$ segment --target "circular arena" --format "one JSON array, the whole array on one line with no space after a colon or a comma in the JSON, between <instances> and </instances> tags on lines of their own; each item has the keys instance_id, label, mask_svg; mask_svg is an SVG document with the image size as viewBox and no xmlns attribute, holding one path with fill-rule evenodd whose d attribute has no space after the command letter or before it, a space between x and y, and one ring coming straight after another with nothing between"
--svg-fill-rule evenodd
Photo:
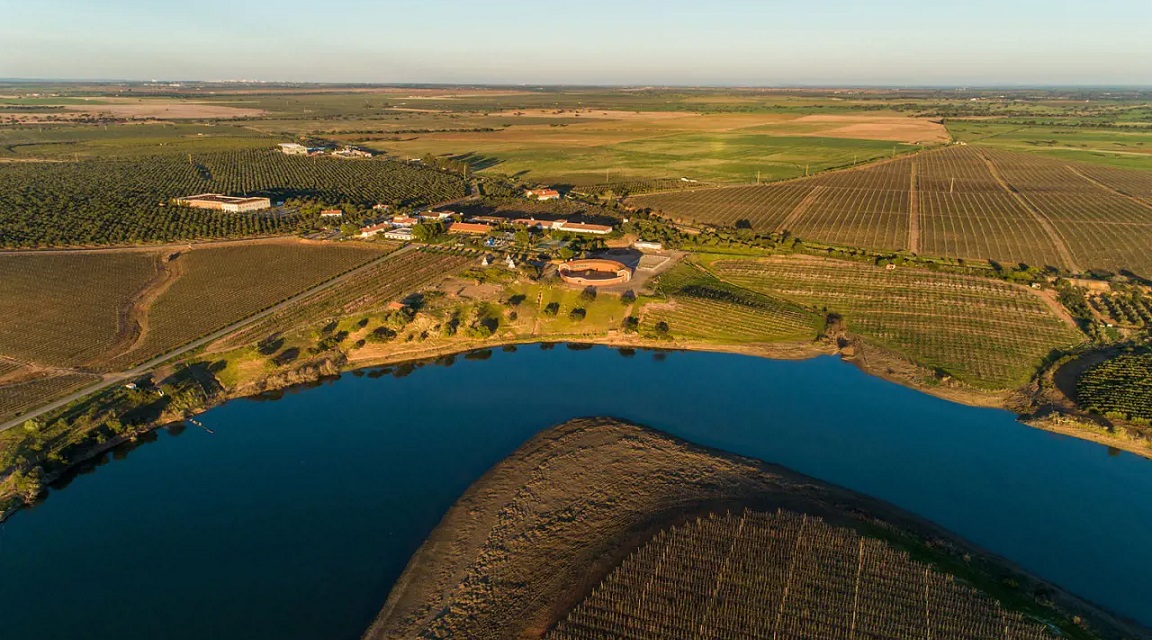
<instances>
[{"instance_id":1,"label":"circular arena","mask_svg":"<svg viewBox=\"0 0 1152 640\"><path fill-rule=\"evenodd\" d=\"M604 259L584 259L568 261L558 266L559 275L563 281L572 284L584 286L609 286L628 282L631 278L632 272L625 264L616 261Z\"/></svg>"}]
</instances>

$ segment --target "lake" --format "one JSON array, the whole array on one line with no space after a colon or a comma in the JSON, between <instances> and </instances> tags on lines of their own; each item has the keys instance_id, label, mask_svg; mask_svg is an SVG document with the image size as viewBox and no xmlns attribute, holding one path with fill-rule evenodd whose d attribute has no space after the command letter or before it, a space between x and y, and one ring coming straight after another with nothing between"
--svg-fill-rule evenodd
<instances>
[{"instance_id":1,"label":"lake","mask_svg":"<svg viewBox=\"0 0 1152 640\"><path fill-rule=\"evenodd\" d=\"M480 475L540 430L578 416L613 416L651 426L697 443L761 459L892 502L1107 608L1152 625L1152 461L1102 446L1025 427L1008 412L957 405L869 376L831 356L796 363L717 353L660 352L534 345L456 357L452 363L359 372L274 399L233 401L199 416L204 426L159 432L157 440L121 453L0 526L0 637L16 639L357 639L374 617L408 559L454 501Z\"/></svg>"}]
</instances>

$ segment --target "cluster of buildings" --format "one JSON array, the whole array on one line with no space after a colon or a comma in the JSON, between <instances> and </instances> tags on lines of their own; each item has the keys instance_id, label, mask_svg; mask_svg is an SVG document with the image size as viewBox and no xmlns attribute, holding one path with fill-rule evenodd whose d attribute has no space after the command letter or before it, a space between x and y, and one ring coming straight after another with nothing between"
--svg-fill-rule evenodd
<instances>
[{"instance_id":1,"label":"cluster of buildings","mask_svg":"<svg viewBox=\"0 0 1152 640\"><path fill-rule=\"evenodd\" d=\"M455 221L456 212L438 211L409 216L398 215L387 221L363 227L360 234L360 238L370 238L382 233L388 239L412 240L411 228L420 222L439 221L447 223L447 232L451 234L486 235L504 224L542 231L548 230L604 236L613 232L613 226L570 222L566 220L545 221L532 218L511 219L494 216L476 216L464 221Z\"/></svg>"},{"instance_id":2,"label":"cluster of buildings","mask_svg":"<svg viewBox=\"0 0 1152 640\"><path fill-rule=\"evenodd\" d=\"M327 154L328 150L322 147L309 147L296 143L282 143L278 145L281 152L287 155L317 156ZM349 157L369 158L373 157L373 153L366 150L351 146L346 147L332 151L331 155L338 157Z\"/></svg>"},{"instance_id":3,"label":"cluster of buildings","mask_svg":"<svg viewBox=\"0 0 1152 640\"><path fill-rule=\"evenodd\" d=\"M206 193L174 199L176 204L195 208L217 210L233 213L240 213L256 211L271 208L271 202L269 198L261 197L236 197L212 193Z\"/></svg>"}]
</instances>

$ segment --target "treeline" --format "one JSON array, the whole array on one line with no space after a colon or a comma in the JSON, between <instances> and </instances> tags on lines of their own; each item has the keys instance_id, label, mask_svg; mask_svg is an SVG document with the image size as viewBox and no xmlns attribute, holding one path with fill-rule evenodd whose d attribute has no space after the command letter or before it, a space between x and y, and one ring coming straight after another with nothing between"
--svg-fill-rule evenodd
<instances>
[{"instance_id":1,"label":"treeline","mask_svg":"<svg viewBox=\"0 0 1152 640\"><path fill-rule=\"evenodd\" d=\"M381 203L402 207L420 206L465 195L465 182L457 176L416 165L384 160L349 162L341 159L289 156L273 151L245 151L189 156L161 156L130 160L94 160L71 163L0 163L0 246L9 248L160 242L202 238L221 238L291 232L300 227L301 217L290 210L236 214L171 205L172 198L205 192L268 196L274 203L288 200L324 203L348 203L366 207Z\"/></svg>"}]
</instances>

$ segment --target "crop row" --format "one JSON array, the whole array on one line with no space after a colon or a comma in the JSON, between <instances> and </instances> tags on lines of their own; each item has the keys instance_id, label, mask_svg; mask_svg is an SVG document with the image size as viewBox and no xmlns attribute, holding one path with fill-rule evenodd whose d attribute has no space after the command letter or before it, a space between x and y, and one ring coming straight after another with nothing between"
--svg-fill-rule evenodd
<instances>
[{"instance_id":1,"label":"crop row","mask_svg":"<svg viewBox=\"0 0 1152 640\"><path fill-rule=\"evenodd\" d=\"M631 198L632 205L652 208L678 219L729 226L746 219L760 232L786 227L802 239L852 246L893 250L913 247L911 194L915 191L921 237L917 249L923 252L957 258L986 259L1004 263L1066 267L1073 266L1060 256L1065 248L1081 268L1152 274L1152 191L1152 173L1069 163L1041 156L960 145L955 145L864 168L832 173L771 185L697 190Z\"/></svg>"},{"instance_id":2,"label":"crop row","mask_svg":"<svg viewBox=\"0 0 1152 640\"><path fill-rule=\"evenodd\" d=\"M157 254L134 251L118 252L0 254L0 354L23 360L55 366L71 367L82 366L104 354L116 340L120 324L119 318L134 297L156 273Z\"/></svg>"},{"instance_id":3,"label":"crop row","mask_svg":"<svg viewBox=\"0 0 1152 640\"><path fill-rule=\"evenodd\" d=\"M439 278L457 271L472 260L474 256L435 251L416 250L404 252L386 259L358 273L338 286L318 293L265 318L225 338L219 346L230 348L251 344L275 334L288 333L305 328L315 328L331 320L354 313L371 311L393 301L398 301Z\"/></svg>"},{"instance_id":4,"label":"crop row","mask_svg":"<svg viewBox=\"0 0 1152 640\"><path fill-rule=\"evenodd\" d=\"M420 205L464 195L463 179L437 170L385 160L349 160L289 156L271 151L247 151L194 156L162 156L132 160L95 160L66 163L0 163L0 246L15 247L150 242L279 233L295 230L298 220L293 216L227 213L167 205L172 198L205 192L266 195L275 200L297 197L332 203Z\"/></svg>"},{"instance_id":5,"label":"crop row","mask_svg":"<svg viewBox=\"0 0 1152 640\"><path fill-rule=\"evenodd\" d=\"M923 366L937 369L973 385L988 388L1009 388L1024 383L1051 350L1070 346L1082 339L1079 333L1064 323L1032 291L1001 282L971 277L907 269L887 270L844 263L806 259L774 259L766 260L719 260L711 268L724 280L772 296L842 315L853 333L906 355Z\"/></svg>"},{"instance_id":6,"label":"crop row","mask_svg":"<svg viewBox=\"0 0 1152 640\"><path fill-rule=\"evenodd\" d=\"M625 560L547 636L550 640L649 639L700 637L731 639L779 638L1012 638L1024 640L1049 637L1045 627L1003 609L999 603L879 541L863 538L852 530L831 526L816 518L786 512L766 513L746 512L741 515L711 516L663 531Z\"/></svg>"},{"instance_id":7,"label":"crop row","mask_svg":"<svg viewBox=\"0 0 1152 640\"><path fill-rule=\"evenodd\" d=\"M112 367L125 367L163 353L275 304L382 254L379 248L354 245L332 245L297 243L248 244L198 248L180 255L183 273L154 302L146 315L146 327L142 338L135 348L113 360Z\"/></svg>"},{"instance_id":8,"label":"crop row","mask_svg":"<svg viewBox=\"0 0 1152 640\"><path fill-rule=\"evenodd\" d=\"M1152 351L1122 354L1087 369L1077 382L1077 398L1081 406L1104 415L1113 415L1123 419L1152 420Z\"/></svg>"}]
</instances>

